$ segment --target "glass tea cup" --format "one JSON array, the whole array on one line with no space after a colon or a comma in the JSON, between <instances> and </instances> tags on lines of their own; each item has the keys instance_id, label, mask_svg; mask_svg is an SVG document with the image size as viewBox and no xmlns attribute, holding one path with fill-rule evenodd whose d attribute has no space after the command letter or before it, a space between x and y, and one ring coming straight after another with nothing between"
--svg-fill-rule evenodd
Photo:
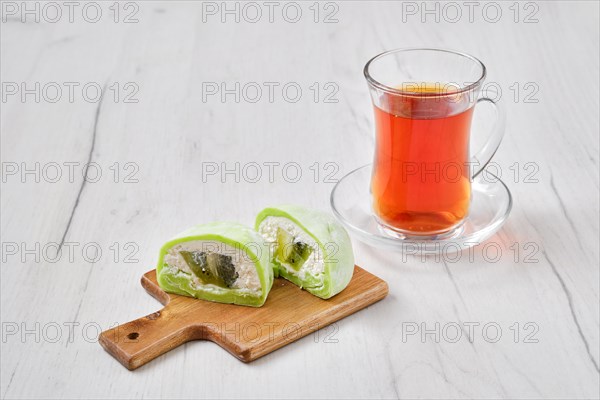
<instances>
[{"instance_id":1,"label":"glass tea cup","mask_svg":"<svg viewBox=\"0 0 600 400\"><path fill-rule=\"evenodd\" d=\"M471 182L487 165L499 147L504 132L505 118L503 110L495 100L481 96L481 87L486 75L486 69L483 63L474 57L463 53L439 49L396 49L377 55L366 64L364 71L375 112L376 142L371 183L372 209L382 231L396 238L437 239L457 235L468 216L471 200ZM496 120L491 134L481 149L473 156L469 155L471 123L475 105L482 102L490 103L496 109Z\"/></svg>"}]
</instances>

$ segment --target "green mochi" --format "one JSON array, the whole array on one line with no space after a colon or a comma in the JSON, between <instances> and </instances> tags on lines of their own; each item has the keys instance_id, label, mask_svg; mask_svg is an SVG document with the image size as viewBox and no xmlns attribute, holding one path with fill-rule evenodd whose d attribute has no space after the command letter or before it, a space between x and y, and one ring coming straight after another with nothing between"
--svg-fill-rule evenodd
<instances>
[{"instance_id":1,"label":"green mochi","mask_svg":"<svg viewBox=\"0 0 600 400\"><path fill-rule=\"evenodd\" d=\"M157 279L160 287L167 292L215 302L236 304L240 305L258 307L263 305L273 284L274 276L270 262L269 248L262 237L256 232L250 228L240 224L231 222L214 222L206 224L197 225L182 232L163 245L160 251L157 267ZM173 268L167 267L165 261L165 257L170 249L174 246L181 243L196 240L207 241L226 244L241 252L247 260L251 260L255 265L261 285L260 296L239 289L229 288L219 288L210 290L208 286L194 284L192 275L181 270L173 271Z\"/></svg>"},{"instance_id":2,"label":"green mochi","mask_svg":"<svg viewBox=\"0 0 600 400\"><path fill-rule=\"evenodd\" d=\"M354 270L354 257L350 238L344 227L330 215L320 211L296 205L283 205L275 207L269 207L262 210L257 216L254 228L258 231L261 224L267 217L283 217L293 222L307 234L313 238L318 245L320 253L324 262L324 272L316 276L308 274L302 279L295 271L290 271L277 260L277 250L271 252L271 261L275 276L281 276L318 297L328 299L342 291L350 283Z\"/></svg>"}]
</instances>

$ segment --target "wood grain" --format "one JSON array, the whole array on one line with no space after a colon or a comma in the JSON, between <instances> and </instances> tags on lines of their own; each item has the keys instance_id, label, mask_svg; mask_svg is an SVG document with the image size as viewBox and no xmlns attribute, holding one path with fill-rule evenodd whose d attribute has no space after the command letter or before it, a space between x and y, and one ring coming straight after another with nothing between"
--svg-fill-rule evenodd
<instances>
[{"instance_id":1,"label":"wood grain","mask_svg":"<svg viewBox=\"0 0 600 400\"><path fill-rule=\"evenodd\" d=\"M166 306L162 310L106 331L100 335L99 340L104 349L130 370L134 370L164 353L188 341L202 339L215 342L242 361L249 362L254 360L370 305L384 298L388 292L388 286L386 282L355 265L354 275L347 288L332 298L324 300L314 296L282 278L277 278L264 306L257 308L211 302L164 292L157 284L155 269L143 275L141 282L146 291Z\"/></svg>"}]
</instances>

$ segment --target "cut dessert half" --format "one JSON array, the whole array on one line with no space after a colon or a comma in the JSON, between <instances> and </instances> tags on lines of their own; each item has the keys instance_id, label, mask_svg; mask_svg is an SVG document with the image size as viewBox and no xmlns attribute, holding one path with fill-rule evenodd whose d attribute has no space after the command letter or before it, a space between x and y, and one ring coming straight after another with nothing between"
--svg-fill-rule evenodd
<instances>
[{"instance_id":1,"label":"cut dessert half","mask_svg":"<svg viewBox=\"0 0 600 400\"><path fill-rule=\"evenodd\" d=\"M350 239L344 228L331 216L325 213L315 210L293 205L264 208L257 216L255 228L271 246L271 260L275 274L279 275L315 295L325 299L330 298L345 288L351 280L354 269L354 258Z\"/></svg>"},{"instance_id":2,"label":"cut dessert half","mask_svg":"<svg viewBox=\"0 0 600 400\"><path fill-rule=\"evenodd\" d=\"M194 297L205 300L251 306L261 306L265 301L273 283L273 272L269 262L269 249L260 235L250 228L240 224L225 222L216 222L196 226L181 233L162 247L157 268L157 277L160 287L167 292Z\"/></svg>"}]
</instances>

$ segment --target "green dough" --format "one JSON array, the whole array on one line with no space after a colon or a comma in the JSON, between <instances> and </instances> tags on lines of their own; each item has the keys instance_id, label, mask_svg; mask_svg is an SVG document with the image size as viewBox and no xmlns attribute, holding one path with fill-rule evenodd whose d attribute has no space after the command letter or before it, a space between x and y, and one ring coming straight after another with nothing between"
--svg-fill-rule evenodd
<instances>
[{"instance_id":1,"label":"green dough","mask_svg":"<svg viewBox=\"0 0 600 400\"><path fill-rule=\"evenodd\" d=\"M214 222L195 226L179 234L162 246L157 267L157 279L160 287L167 292L211 301L258 307L263 305L272 286L274 277L270 261L269 247L257 232L241 224L229 222ZM240 275L242 263L246 269L246 276L252 276L256 287L246 287L246 280ZM188 248L200 245L201 248Z\"/></svg>"},{"instance_id":2,"label":"green dough","mask_svg":"<svg viewBox=\"0 0 600 400\"><path fill-rule=\"evenodd\" d=\"M351 241L345 229L330 215L317 210L294 205L281 205L283 206L265 208L257 215L255 228L273 247L271 251L271 262L276 276L281 276L320 298L327 299L341 292L348 284L352 277L354 269L354 258ZM285 218L284 225L294 224L293 231L298 229L302 232L281 232L283 229L277 221L284 221L280 219L275 220L271 223L267 222L269 217ZM307 252L307 238L314 242ZM314 260L320 261L321 268L311 268L311 265L319 264ZM282 243L286 247L280 249Z\"/></svg>"}]
</instances>

